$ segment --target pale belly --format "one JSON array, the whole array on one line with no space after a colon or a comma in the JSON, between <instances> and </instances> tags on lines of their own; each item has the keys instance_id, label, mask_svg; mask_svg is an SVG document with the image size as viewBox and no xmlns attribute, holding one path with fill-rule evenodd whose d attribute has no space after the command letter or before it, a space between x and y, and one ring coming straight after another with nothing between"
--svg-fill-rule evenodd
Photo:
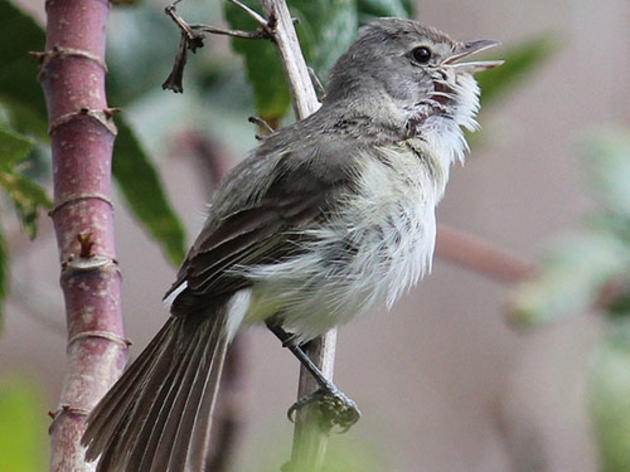
<instances>
[{"instance_id":1,"label":"pale belly","mask_svg":"<svg viewBox=\"0 0 630 472\"><path fill-rule=\"evenodd\" d=\"M365 177L365 193L356 198L356 202L347 205L339 217L323 226L309 231L313 241L307 245L303 254L279 263L255 267L248 271L248 276L253 282L250 305L245 321L249 323L263 320L275 315L282 316L284 328L295 334L298 340L306 341L384 304L389 309L397 299L430 269L434 246L436 229L434 212L436 199L426 188L409 179L391 182L386 169L377 168L375 175Z\"/></svg>"}]
</instances>

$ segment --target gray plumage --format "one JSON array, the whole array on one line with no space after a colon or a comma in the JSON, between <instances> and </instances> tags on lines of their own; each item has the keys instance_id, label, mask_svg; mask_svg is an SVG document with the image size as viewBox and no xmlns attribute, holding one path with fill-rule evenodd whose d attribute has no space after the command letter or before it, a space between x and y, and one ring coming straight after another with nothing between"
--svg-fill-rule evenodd
<instances>
[{"instance_id":1,"label":"gray plumage","mask_svg":"<svg viewBox=\"0 0 630 472\"><path fill-rule=\"evenodd\" d=\"M474 128L479 92L471 73L495 66L496 62L462 63L455 60L484 47L483 43L460 43L437 31L409 20L381 19L363 29L358 39L334 66L323 105L314 115L273 133L225 178L212 200L206 224L190 250L169 293L173 298L171 319L93 411L83 438L89 461L101 457L96 471L203 471L209 445L211 417L227 345L240 326L274 317L300 341L309 340L382 302L390 305L430 269L435 237L434 208L444 192L451 162L463 158L466 146L460 127ZM430 49L430 60L424 62L418 47Z\"/></svg>"}]
</instances>

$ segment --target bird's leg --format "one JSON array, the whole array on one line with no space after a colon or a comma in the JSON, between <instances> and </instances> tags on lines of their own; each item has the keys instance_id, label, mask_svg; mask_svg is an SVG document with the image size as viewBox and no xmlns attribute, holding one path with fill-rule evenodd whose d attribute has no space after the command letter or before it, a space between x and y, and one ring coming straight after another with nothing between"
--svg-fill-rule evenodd
<instances>
[{"instance_id":1,"label":"bird's leg","mask_svg":"<svg viewBox=\"0 0 630 472\"><path fill-rule=\"evenodd\" d=\"M288 412L289 419L293 422L296 411L307 405L314 403L318 406L322 421L321 425L323 429L330 430L335 426L339 426L344 433L360 418L360 412L355 402L340 391L333 383L329 381L297 342L292 334L286 331L275 321L267 321L267 327L282 343L284 347L288 348L313 377L319 385L319 389L301 398L291 406Z\"/></svg>"}]
</instances>

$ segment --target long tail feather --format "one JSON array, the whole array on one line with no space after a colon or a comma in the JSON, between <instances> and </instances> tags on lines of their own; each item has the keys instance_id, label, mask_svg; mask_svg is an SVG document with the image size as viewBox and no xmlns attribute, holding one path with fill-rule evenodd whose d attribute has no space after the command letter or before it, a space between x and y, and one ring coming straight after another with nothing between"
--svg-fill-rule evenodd
<instances>
[{"instance_id":1,"label":"long tail feather","mask_svg":"<svg viewBox=\"0 0 630 472\"><path fill-rule=\"evenodd\" d=\"M96 472L126 471L145 472L157 470L166 472L203 471L208 450L211 419L228 342L226 329L228 313L226 304L222 304L209 315L173 316L90 414L82 442L87 447L86 458L91 461L100 457Z\"/></svg>"}]
</instances>

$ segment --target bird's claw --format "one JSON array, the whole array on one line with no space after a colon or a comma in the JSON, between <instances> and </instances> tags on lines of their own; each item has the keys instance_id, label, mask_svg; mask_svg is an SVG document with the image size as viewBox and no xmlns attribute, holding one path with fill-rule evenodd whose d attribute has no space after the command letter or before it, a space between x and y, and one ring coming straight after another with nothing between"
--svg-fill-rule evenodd
<instances>
[{"instance_id":1,"label":"bird's claw","mask_svg":"<svg viewBox=\"0 0 630 472\"><path fill-rule=\"evenodd\" d=\"M293 422L298 411L307 405L313 404L317 406L320 419L320 424L323 430L328 431L332 430L335 426L339 426L341 434L345 432L360 419L361 414L356 403L340 391L336 389L330 389L320 388L314 392L301 398L290 407L287 413L289 420Z\"/></svg>"}]
</instances>

